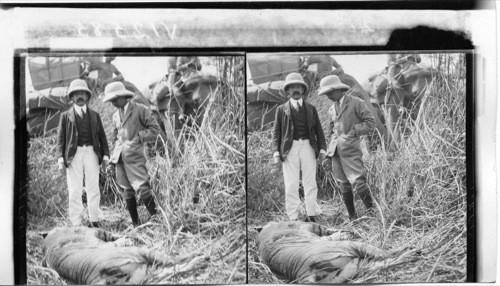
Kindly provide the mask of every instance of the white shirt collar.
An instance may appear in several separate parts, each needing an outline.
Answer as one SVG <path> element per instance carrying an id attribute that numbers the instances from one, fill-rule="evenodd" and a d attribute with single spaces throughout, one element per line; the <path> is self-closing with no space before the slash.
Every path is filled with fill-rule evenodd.
<path id="1" fill-rule="evenodd" d="M 296 100 L 292 98 L 290 98 L 290 101 L 291 103 L 294 108 L 298 108 L 298 105 L 296 104 L 300 104 L 301 107 L 303 104 L 303 99 L 301 98 L 298 100 Z"/>
<path id="2" fill-rule="evenodd" d="M 345 94 L 344 94 L 339 101 L 339 107 L 342 106 L 343 103 L 345 98 Z"/>
<path id="3" fill-rule="evenodd" d="M 128 108 L 129 104 L 129 102 L 127 102 L 127 104 L 123 107 L 124 113 L 125 114 Z"/>
<path id="4" fill-rule="evenodd" d="M 75 104 L 74 107 L 75 110 L 79 116 L 82 116 L 82 109 L 85 112 L 87 112 L 87 107 L 86 105 L 80 106 L 79 106 Z"/>

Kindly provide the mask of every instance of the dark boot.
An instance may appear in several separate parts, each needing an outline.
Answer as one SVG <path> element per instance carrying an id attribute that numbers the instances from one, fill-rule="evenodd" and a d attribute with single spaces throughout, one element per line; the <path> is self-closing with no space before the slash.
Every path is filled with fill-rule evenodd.
<path id="1" fill-rule="evenodd" d="M 135 198 L 130 198 L 132 199 L 126 199 L 126 205 L 131 217 L 133 226 L 136 227 L 140 225 L 139 214 L 138 216 L 137 207 L 137 203 Z"/>
<path id="2" fill-rule="evenodd" d="M 373 204 L 371 196 L 369 191 L 368 188 L 367 188 L 362 191 L 358 191 L 358 193 L 364 204 L 367 210 L 371 211 L 373 207 Z"/>
<path id="3" fill-rule="evenodd" d="M 357 215 L 355 210 L 353 194 L 352 191 L 342 192 L 342 197 L 345 204 L 348 212 L 349 218 L 351 221 L 357 219 Z"/>
<path id="4" fill-rule="evenodd" d="M 144 204 L 146 207 L 151 217 L 157 213 L 156 208 L 156 206 L 155 201 L 153 196 L 151 196 L 143 200 Z"/>

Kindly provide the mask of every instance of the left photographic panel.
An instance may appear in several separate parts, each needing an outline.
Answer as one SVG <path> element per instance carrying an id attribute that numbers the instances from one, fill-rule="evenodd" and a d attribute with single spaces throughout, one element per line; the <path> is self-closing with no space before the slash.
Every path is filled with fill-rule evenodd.
<path id="1" fill-rule="evenodd" d="M 243 54 L 198 54 L 76 53 L 39 53 L 23 52 L 18 54 L 20 95 L 19 119 L 26 124 L 26 164 L 25 193 L 26 203 L 26 228 L 20 230 L 26 237 L 26 284 L 246 284 L 245 110 L 244 106 L 245 58 Z"/>

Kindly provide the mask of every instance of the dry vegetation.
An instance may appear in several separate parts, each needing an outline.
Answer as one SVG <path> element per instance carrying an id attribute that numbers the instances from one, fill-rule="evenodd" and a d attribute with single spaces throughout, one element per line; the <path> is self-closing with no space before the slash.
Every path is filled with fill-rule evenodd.
<path id="1" fill-rule="evenodd" d="M 243 81 L 242 58 L 215 57 L 210 59 L 210 63 L 216 66 L 220 83 L 208 107 L 203 124 L 200 128 L 187 130 L 193 139 L 186 153 L 174 168 L 168 159 L 157 155 L 148 159 L 148 167 L 160 215 L 154 222 L 149 222 L 135 229 L 129 228 L 132 222 L 113 180 L 102 178 L 102 195 L 101 204 L 107 219 L 101 223 L 101 228 L 117 233 L 134 237 L 139 244 L 176 257 L 186 256 L 197 253 L 212 257 L 208 267 L 166 279 L 150 280 L 149 283 L 198 283 L 209 284 L 246 283 L 245 182 L 245 152 L 243 95 L 240 85 Z M 29 174 L 27 248 L 27 284 L 66 284 L 53 270 L 42 266 L 41 236 L 37 232 L 49 230 L 57 226 L 67 226 L 67 193 L 65 177 L 58 172 L 56 161 L 56 137 L 54 133 L 41 138 L 30 139 L 28 151 L 28 170 Z M 94 99 L 89 105 L 100 113 L 111 144 L 111 116 L 114 108 L 109 104 L 103 104 L 100 99 Z M 147 220 L 148 214 L 144 206 L 140 206 L 139 211 L 142 221 Z M 199 203 L 193 203 L 194 194 L 199 194 Z"/>
<path id="2" fill-rule="evenodd" d="M 422 251 L 421 259 L 416 262 L 381 271 L 365 270 L 352 282 L 378 283 L 427 282 L 464 282 L 466 278 L 467 254 L 467 203 L 465 155 L 465 96 L 465 64 L 463 55 L 433 55 L 433 65 L 443 76 L 439 81 L 435 81 L 423 101 L 419 116 L 415 122 L 403 122 L 408 129 L 398 147 L 390 151 L 383 147 L 364 157 L 368 175 L 368 184 L 377 203 L 378 213 L 373 217 L 363 217 L 352 223 L 347 220 L 347 212 L 337 189 L 328 175 L 320 171 L 318 175 L 319 189 L 318 201 L 325 213 L 319 217 L 319 223 L 329 226 L 354 230 L 361 236 L 360 240 L 387 250 L 392 250 L 404 246 L 410 246 Z M 281 171 L 273 166 L 271 151 L 271 129 L 248 134 L 248 187 L 247 191 L 248 213 L 249 271 L 248 278 L 250 283 L 287 283 L 272 274 L 267 266 L 260 261 L 255 244 L 256 231 L 252 227 L 265 225 L 268 221 L 283 221 L 287 219 L 284 209 L 284 187 Z M 331 103 L 325 98 L 319 98 L 316 91 L 311 94 L 309 101 L 317 107 L 323 126 L 327 127 L 326 112 Z M 365 209 L 359 198 L 355 203 L 360 218 L 365 214 Z"/>

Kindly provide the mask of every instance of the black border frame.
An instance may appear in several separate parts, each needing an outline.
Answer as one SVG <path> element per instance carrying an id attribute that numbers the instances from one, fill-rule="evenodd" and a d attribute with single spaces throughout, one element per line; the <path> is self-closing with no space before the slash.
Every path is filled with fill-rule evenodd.
<path id="1" fill-rule="evenodd" d="M 203 2 L 199 1 L 181 2 L 122 2 L 118 4 L 111 2 L 93 2 L 77 3 L 73 2 L 61 3 L 40 2 L 18 3 L 11 3 L 3 4 L 5 8 L 20 7 L 37 7 L 41 8 L 45 7 L 58 8 L 128 8 L 189 8 L 212 9 L 292 9 L 296 10 L 307 9 L 359 9 L 382 10 L 399 10 L 403 9 L 420 10 L 431 10 L 435 9 L 458 10 L 484 9 L 480 4 L 480 0 L 444 0 L 436 1 L 430 0 L 408 1 L 400 0 L 378 1 L 371 1 L 367 0 L 361 1 L 319 1 L 260 1 L 220 2 Z"/>

